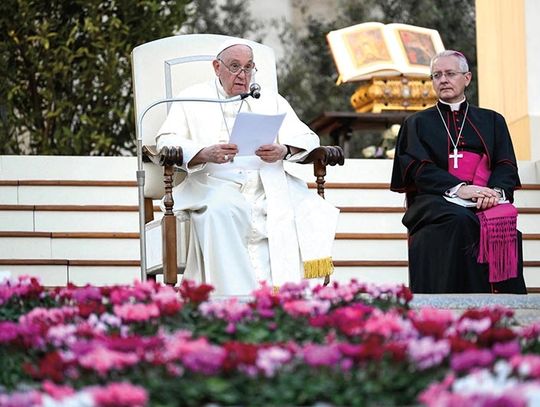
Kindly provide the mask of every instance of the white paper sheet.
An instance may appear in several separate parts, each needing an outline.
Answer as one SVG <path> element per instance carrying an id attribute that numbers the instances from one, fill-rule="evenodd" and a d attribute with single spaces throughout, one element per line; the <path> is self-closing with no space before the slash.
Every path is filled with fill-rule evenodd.
<path id="1" fill-rule="evenodd" d="M 238 155 L 254 155 L 256 150 L 261 146 L 267 144 L 271 144 L 275 142 L 277 136 L 286 113 L 275 115 L 266 115 L 248 112 L 241 112 L 237 115 L 229 142 L 238 145 L 239 150 Z"/>

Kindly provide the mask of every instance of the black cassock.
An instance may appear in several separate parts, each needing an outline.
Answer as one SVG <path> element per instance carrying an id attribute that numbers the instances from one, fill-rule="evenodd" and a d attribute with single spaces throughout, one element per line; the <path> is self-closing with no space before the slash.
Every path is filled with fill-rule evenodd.
<path id="1" fill-rule="evenodd" d="M 448 136 L 442 120 L 444 119 L 455 143 L 464 120 L 467 102 L 461 103 L 459 111 L 452 112 L 449 106 L 438 102 L 443 119 L 435 106 L 414 114 L 407 118 L 400 130 L 397 141 L 391 184 L 392 191 L 407 193 L 407 209 L 402 221 L 408 230 L 409 264 L 409 286 L 414 293 L 488 293 L 493 292 L 526 294 L 523 276 L 522 243 L 521 234 L 518 231 L 518 277 L 497 283 L 489 283 L 488 264 L 478 264 L 476 260 L 480 231 L 479 221 L 474 208 L 466 208 L 447 201 L 443 198 L 444 192 L 463 182 L 448 172 L 448 161 L 454 147 Z M 501 114 L 469 105 L 458 147 L 459 151 L 468 151 L 488 155 L 489 167 L 492 172 L 487 186 L 502 188 L 509 200 L 513 203 L 513 192 L 520 185 L 515 155 L 506 123 Z"/>

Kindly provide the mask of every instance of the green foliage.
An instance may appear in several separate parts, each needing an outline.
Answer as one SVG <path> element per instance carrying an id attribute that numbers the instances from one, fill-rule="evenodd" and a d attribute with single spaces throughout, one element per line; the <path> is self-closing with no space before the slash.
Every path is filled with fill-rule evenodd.
<path id="1" fill-rule="evenodd" d="M 208 32 L 241 35 L 257 27 L 243 10 L 246 0 L 228 0 L 218 6 L 216 0 L 55 0 L 49 2 L 34 0 L 5 0 L 0 3 L 0 90 L 0 154 L 114 155 L 127 154 L 135 150 L 130 53 L 138 45 L 179 32 Z"/>
<path id="2" fill-rule="evenodd" d="M 133 127 L 130 72 L 130 53 L 133 47 L 147 41 L 172 34 L 184 19 L 184 1 L 152 1 L 126 0 L 121 2 L 98 0 L 54 0 L 50 2 L 26 0 L 5 0 L 0 6 L 0 28 L 3 38 L 0 44 L 1 65 L 0 74 L 4 79 L 0 93 L 4 112 L 0 145 L 0 152 L 4 154 L 18 154 L 27 152 L 33 154 L 119 154 L 124 149 L 132 149 Z"/>
<path id="3" fill-rule="evenodd" d="M 297 0 L 296 3 L 307 24 L 306 30 L 298 34 L 291 26 L 284 25 L 281 35 L 285 48 L 286 60 L 279 64 L 280 91 L 291 103 L 301 118 L 308 122 L 324 111 L 352 111 L 349 99 L 358 83 L 336 86 L 337 72 L 326 39 L 326 34 L 330 31 L 369 21 L 378 21 L 384 23 L 403 23 L 438 29 L 446 49 L 456 49 L 462 51 L 468 59 L 474 77 L 476 70 L 475 9 L 473 0 L 449 0 L 445 2 L 435 2 L 431 0 L 366 0 L 362 1 L 348 0 L 339 0 L 335 9 L 339 10 L 334 17 L 329 17 L 325 20 L 309 15 L 309 3 L 304 0 Z M 475 103 L 477 99 L 476 81 L 469 86 L 468 97 Z"/>
<path id="4" fill-rule="evenodd" d="M 226 35 L 240 37 L 244 37 L 250 32 L 249 39 L 260 42 L 261 38 L 256 35 L 262 29 L 262 25 L 254 20 L 247 6 L 249 0 L 226 0 L 217 5 L 217 0 L 197 0 L 190 3 L 186 9 L 187 13 L 187 19 L 182 30 L 183 33 L 209 33 Z"/>

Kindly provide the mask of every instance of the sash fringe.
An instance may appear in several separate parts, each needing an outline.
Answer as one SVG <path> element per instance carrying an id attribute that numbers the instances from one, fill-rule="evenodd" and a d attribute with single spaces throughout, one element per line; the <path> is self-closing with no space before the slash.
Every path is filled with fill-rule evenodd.
<path id="1" fill-rule="evenodd" d="M 479 250 L 477 260 L 480 263 L 489 263 L 489 281 L 493 283 L 498 282 L 517 277 L 518 261 L 517 216 L 488 217 L 483 211 L 477 214 L 480 221 L 480 233 Z"/>
<path id="2" fill-rule="evenodd" d="M 325 258 L 316 259 L 312 260 L 304 261 L 304 278 L 319 278 L 328 276 L 332 274 L 334 270 L 333 262 L 331 257 L 327 257 Z"/>

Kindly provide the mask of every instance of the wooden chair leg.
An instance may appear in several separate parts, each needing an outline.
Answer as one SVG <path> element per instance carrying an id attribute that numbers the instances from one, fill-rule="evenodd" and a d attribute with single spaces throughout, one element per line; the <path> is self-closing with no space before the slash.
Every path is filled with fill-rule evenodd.
<path id="1" fill-rule="evenodd" d="M 174 167 L 171 165 L 164 165 L 164 172 L 165 195 L 164 199 L 165 213 L 162 220 L 163 264 L 164 284 L 175 285 L 177 282 L 177 245 L 176 241 L 177 237 L 176 230 L 176 219 L 173 212 L 173 203 L 174 205 L 172 194 Z"/>
<path id="2" fill-rule="evenodd" d="M 177 283 L 177 256 L 176 241 L 177 237 L 176 230 L 176 219 L 174 215 L 170 214 L 171 215 L 165 214 L 162 220 L 163 261 L 163 270 L 164 282 L 165 284 L 174 285 Z"/>

